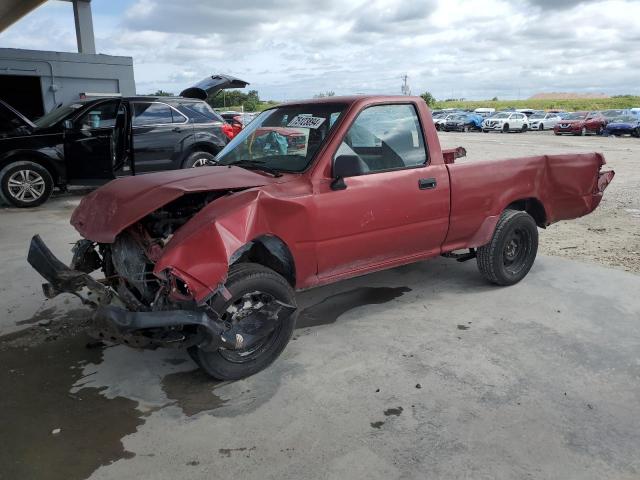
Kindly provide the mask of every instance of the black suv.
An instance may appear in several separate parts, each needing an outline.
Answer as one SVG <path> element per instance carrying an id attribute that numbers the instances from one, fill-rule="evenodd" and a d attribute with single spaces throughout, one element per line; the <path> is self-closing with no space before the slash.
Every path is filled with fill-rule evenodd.
<path id="1" fill-rule="evenodd" d="M 16 207 L 34 207 L 46 201 L 56 186 L 64 190 L 67 185 L 99 185 L 117 177 L 165 170 L 195 167 L 211 164 L 215 156 L 228 142 L 233 135 L 233 128 L 205 102 L 206 98 L 226 88 L 244 88 L 248 83 L 227 75 L 214 75 L 183 91 L 179 97 L 164 97 L 144 96 L 120 98 L 100 98 L 80 101 L 59 107 L 33 122 L 0 100 L 0 194 L 5 201 Z"/>

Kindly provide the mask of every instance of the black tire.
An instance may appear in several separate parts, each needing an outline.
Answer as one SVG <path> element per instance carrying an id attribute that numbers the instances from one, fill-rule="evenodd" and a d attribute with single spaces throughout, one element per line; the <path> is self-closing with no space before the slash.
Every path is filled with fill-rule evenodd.
<path id="1" fill-rule="evenodd" d="M 556 136 L 560 136 L 561 135 L 558 131 L 554 131 L 554 133 Z"/>
<path id="2" fill-rule="evenodd" d="M 510 124 L 506 123 L 503 125 L 502 132 L 504 133 L 508 133 L 509 131 L 509 125 Z"/>
<path id="3" fill-rule="evenodd" d="M 640 127 L 638 127 L 633 130 L 632 135 L 633 136 L 637 138 L 640 138 Z"/>
<path id="4" fill-rule="evenodd" d="M 487 245 L 477 248 L 477 265 L 482 275 L 491 282 L 503 286 L 512 285 L 523 279 L 532 267 L 536 257 L 538 246 L 538 233 L 535 221 L 529 214 L 523 211 L 507 209 L 501 215 L 491 240 Z"/>
<path id="5" fill-rule="evenodd" d="M 522 128 L 521 126 L 521 131 L 522 133 L 527 132 L 528 128 L 528 125 L 527 124 L 523 124 Z"/>
<path id="6" fill-rule="evenodd" d="M 541 122 L 539 125 L 539 128 L 537 128 L 541 131 L 544 131 L 544 126 Z"/>
<path id="7" fill-rule="evenodd" d="M 586 127 L 582 127 L 582 129 L 575 135 L 580 136 L 585 136 L 587 135 L 587 131 Z"/>
<path id="8" fill-rule="evenodd" d="M 195 361 L 208 375 L 219 380 L 236 380 L 250 376 L 262 370 L 271 364 L 280 354 L 289 342 L 295 326 L 297 311 L 287 318 L 282 320 L 273 332 L 269 334 L 261 344 L 250 352 L 220 349 L 216 351 L 205 351 L 197 347 L 191 347 L 189 353 Z M 295 306 L 295 292 L 286 280 L 280 275 L 274 271 L 261 265 L 253 263 L 241 263 L 231 266 L 225 286 L 233 296 L 226 302 L 220 295 L 214 300 L 213 307 L 217 312 L 224 312 L 231 306 L 240 301 L 245 296 L 254 292 L 258 292 L 271 296 L 277 300 Z"/>
<path id="9" fill-rule="evenodd" d="M 215 160 L 215 156 L 208 152 L 202 151 L 193 152 L 184 160 L 182 168 L 193 168 L 205 166 L 212 166 L 216 164 Z"/>
<path id="10" fill-rule="evenodd" d="M 0 192 L 3 200 L 15 207 L 22 208 L 30 208 L 39 206 L 49 199 L 52 193 L 54 186 L 54 181 L 52 176 L 48 170 L 40 164 L 29 161 L 16 161 L 7 165 L 0 170 Z"/>

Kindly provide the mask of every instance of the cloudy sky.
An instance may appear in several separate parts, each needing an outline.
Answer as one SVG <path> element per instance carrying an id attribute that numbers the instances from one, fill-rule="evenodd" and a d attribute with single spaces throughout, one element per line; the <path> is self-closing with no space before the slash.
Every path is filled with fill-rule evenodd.
<path id="1" fill-rule="evenodd" d="M 640 94 L 640 0 L 515 0 L 307 0 L 92 0 L 97 49 L 99 53 L 133 56 L 138 93 L 149 93 L 161 88 L 175 93 L 210 73 L 229 73 L 250 82 L 263 98 L 281 100 L 303 98 L 328 90 L 341 94 L 364 93 L 400 93 L 401 76 L 406 73 L 413 93 L 432 92 L 438 99 L 453 98 L 483 99 L 495 96 L 507 99 L 526 98 L 537 92 L 566 91 Z M 71 51 L 76 49 L 71 3 L 51 0 L 0 34 L 0 47 Z"/>

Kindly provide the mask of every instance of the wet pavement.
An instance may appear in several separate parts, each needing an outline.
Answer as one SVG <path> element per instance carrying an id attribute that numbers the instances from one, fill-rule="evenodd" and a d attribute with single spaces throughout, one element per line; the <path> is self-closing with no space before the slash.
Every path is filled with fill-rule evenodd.
<path id="1" fill-rule="evenodd" d="M 241 478 L 558 478 L 567 479 L 638 478 L 640 474 L 640 323 L 640 276 L 557 259 L 540 257 L 526 281 L 509 289 L 486 285 L 471 262 L 464 264 L 441 259 L 408 266 L 301 293 L 298 330 L 282 356 L 267 370 L 240 382 L 215 382 L 201 373 L 185 352 L 170 350 L 141 351 L 96 343 L 85 334 L 88 311 L 64 304 L 46 305 L 22 326 L 27 329 L 0 338 L 0 479 L 155 479 L 236 477 Z"/>

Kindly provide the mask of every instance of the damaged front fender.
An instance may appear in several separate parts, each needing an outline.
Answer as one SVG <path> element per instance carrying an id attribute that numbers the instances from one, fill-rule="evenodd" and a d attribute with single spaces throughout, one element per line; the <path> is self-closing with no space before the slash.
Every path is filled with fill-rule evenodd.
<path id="1" fill-rule="evenodd" d="M 304 272 L 315 272 L 312 255 L 299 255 L 293 238 L 305 238 L 310 232 L 304 206 L 293 200 L 276 199 L 264 191 L 253 189 L 218 199 L 206 206 L 177 231 L 165 247 L 154 268 L 154 275 L 164 279 L 169 275 L 173 275 L 185 282 L 196 303 L 201 304 L 218 291 L 225 283 L 230 263 L 246 245 L 261 237 L 274 236 L 272 232 L 279 232 L 278 238 L 288 249 L 297 272 L 299 267 Z M 309 264 L 297 262 L 304 257 Z"/>

